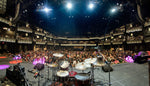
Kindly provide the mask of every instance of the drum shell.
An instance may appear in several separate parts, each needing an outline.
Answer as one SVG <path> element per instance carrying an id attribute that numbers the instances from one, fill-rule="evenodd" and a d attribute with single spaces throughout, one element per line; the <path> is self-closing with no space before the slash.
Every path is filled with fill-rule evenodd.
<path id="1" fill-rule="evenodd" d="M 91 86 L 91 79 L 89 79 L 82 81 L 84 80 L 79 80 L 75 79 L 76 86 Z"/>
<path id="2" fill-rule="evenodd" d="M 70 76 L 63 77 L 57 76 L 57 81 L 64 83 L 64 82 L 68 81 L 69 77 Z"/>

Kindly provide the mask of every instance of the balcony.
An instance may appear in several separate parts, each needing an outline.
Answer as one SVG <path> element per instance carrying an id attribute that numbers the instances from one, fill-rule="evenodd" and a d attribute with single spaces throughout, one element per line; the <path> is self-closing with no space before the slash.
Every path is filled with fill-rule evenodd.
<path id="1" fill-rule="evenodd" d="M 61 46 L 96 46 L 96 44 L 61 44 Z"/>
<path id="2" fill-rule="evenodd" d="M 111 45 L 111 43 L 107 42 L 105 42 L 104 45 Z"/>
<path id="3" fill-rule="evenodd" d="M 57 37 L 53 39 L 63 40 L 67 40 L 67 37 Z"/>
<path id="4" fill-rule="evenodd" d="M 12 38 L 0 37 L 0 41 L 7 42 L 15 43 L 16 41 L 16 39 Z"/>
<path id="5" fill-rule="evenodd" d="M 146 43 L 149 43 L 150 41 L 150 37 L 148 37 L 144 39 L 145 44 Z"/>
<path id="6" fill-rule="evenodd" d="M 123 32 L 119 32 L 117 33 L 113 33 L 113 36 L 121 35 L 125 33 Z"/>
<path id="7" fill-rule="evenodd" d="M 17 31 L 27 32 L 28 33 L 32 33 L 32 29 L 24 27 L 19 27 L 18 26 Z"/>
<path id="8" fill-rule="evenodd" d="M 54 38 L 53 37 L 52 35 L 46 35 L 46 37 L 50 38 Z"/>
<path id="9" fill-rule="evenodd" d="M 89 38 L 67 38 L 67 40 L 89 40 Z"/>
<path id="10" fill-rule="evenodd" d="M 44 42 L 36 42 L 36 44 L 45 45 L 47 43 L 43 41 Z"/>
<path id="11" fill-rule="evenodd" d="M 59 46 L 59 43 L 54 43 L 54 46 Z"/>
<path id="12" fill-rule="evenodd" d="M 50 42 L 48 42 L 47 45 L 54 45 L 54 43 Z"/>
<path id="13" fill-rule="evenodd" d="M 143 37 L 129 37 L 127 40 L 127 44 L 138 44 L 142 43 Z"/>
<path id="14" fill-rule="evenodd" d="M 113 40 L 112 43 L 113 45 L 122 44 L 123 44 L 124 39 L 115 39 L 117 40 Z"/>
<path id="15" fill-rule="evenodd" d="M 134 27 L 127 29 L 126 33 L 137 32 L 142 31 L 142 26 L 138 26 L 140 27 Z"/>
<path id="16" fill-rule="evenodd" d="M 32 41 L 30 40 L 25 40 L 19 39 L 18 42 L 20 44 L 32 44 Z"/>
<path id="17" fill-rule="evenodd" d="M 38 35 L 45 36 L 45 34 L 41 32 L 35 31 L 35 34 Z"/>
<path id="18" fill-rule="evenodd" d="M 144 27 L 150 26 L 150 21 L 146 21 L 148 22 L 145 22 Z"/>

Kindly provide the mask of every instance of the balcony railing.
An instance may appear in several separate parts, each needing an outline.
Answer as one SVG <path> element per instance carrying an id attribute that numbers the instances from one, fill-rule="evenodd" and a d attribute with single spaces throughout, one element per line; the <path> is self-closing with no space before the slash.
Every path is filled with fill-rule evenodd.
<path id="1" fill-rule="evenodd" d="M 40 35 L 45 36 L 45 34 L 40 32 L 35 31 L 36 36 L 37 35 Z"/>
<path id="2" fill-rule="evenodd" d="M 111 45 L 111 43 L 107 42 L 105 42 L 104 45 Z"/>
<path id="3" fill-rule="evenodd" d="M 150 20 L 149 22 L 145 22 L 144 27 L 150 26 Z"/>
<path id="4" fill-rule="evenodd" d="M 52 35 L 46 35 L 46 37 L 50 38 L 54 38 L 53 37 Z"/>
<path id="5" fill-rule="evenodd" d="M 150 37 L 148 37 L 144 39 L 145 44 L 146 43 L 149 43 L 150 41 Z"/>
<path id="6" fill-rule="evenodd" d="M 0 37 L 0 41 L 8 42 L 15 43 L 16 41 L 16 39 L 12 38 L 10 38 Z"/>
<path id="7" fill-rule="evenodd" d="M 32 33 L 32 29 L 24 27 L 18 27 L 17 30 L 18 31 L 26 32 L 31 33 Z"/>
<path id="8" fill-rule="evenodd" d="M 129 40 L 128 39 L 127 44 L 139 44 L 143 42 L 140 40 Z"/>
<path id="9" fill-rule="evenodd" d="M 89 38 L 67 38 L 67 40 L 89 40 Z"/>
<path id="10" fill-rule="evenodd" d="M 44 42 L 36 42 L 36 44 L 45 45 L 47 43 L 43 41 Z"/>
<path id="11" fill-rule="evenodd" d="M 54 43 L 47 43 L 47 45 L 54 45 Z"/>
<path id="12" fill-rule="evenodd" d="M 116 33 L 113 33 L 113 36 L 120 35 L 124 34 L 124 32 L 120 32 Z"/>
<path id="13" fill-rule="evenodd" d="M 61 46 L 96 46 L 96 44 L 61 44 Z"/>
<path id="14" fill-rule="evenodd" d="M 20 44 L 32 44 L 32 41 L 30 40 L 25 40 L 19 39 L 18 42 Z"/>
<path id="15" fill-rule="evenodd" d="M 119 41 L 115 41 L 111 43 L 114 45 L 118 44 L 122 44 L 124 43 Z"/>
<path id="16" fill-rule="evenodd" d="M 142 26 L 138 26 L 140 27 L 135 27 L 128 29 L 127 29 L 126 33 L 135 32 L 143 31 L 142 30 Z"/>

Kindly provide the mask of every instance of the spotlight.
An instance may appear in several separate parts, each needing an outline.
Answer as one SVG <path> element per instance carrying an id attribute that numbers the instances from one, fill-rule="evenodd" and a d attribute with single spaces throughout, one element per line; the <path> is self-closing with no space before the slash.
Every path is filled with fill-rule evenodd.
<path id="1" fill-rule="evenodd" d="M 43 10 L 44 11 L 47 13 L 52 9 L 48 9 L 46 6 Z"/>
<path id="2" fill-rule="evenodd" d="M 65 6 L 69 9 L 73 8 L 72 7 L 72 4 L 71 3 L 67 3 L 67 6 Z"/>
<path id="3" fill-rule="evenodd" d="M 111 11 L 112 13 L 116 12 L 116 9 L 114 7 Z"/>
<path id="4" fill-rule="evenodd" d="M 110 11 L 112 13 L 116 13 L 114 12 L 118 11 L 119 8 L 117 7 L 113 7 Z"/>
<path id="5" fill-rule="evenodd" d="M 93 9 L 94 8 L 94 4 L 92 3 L 90 3 L 89 6 L 90 9 Z"/>

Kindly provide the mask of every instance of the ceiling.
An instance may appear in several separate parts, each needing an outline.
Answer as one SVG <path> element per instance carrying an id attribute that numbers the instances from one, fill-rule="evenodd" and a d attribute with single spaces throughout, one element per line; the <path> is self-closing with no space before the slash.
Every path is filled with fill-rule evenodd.
<path id="1" fill-rule="evenodd" d="M 96 7 L 91 10 L 87 9 L 87 7 L 89 0 L 75 0 L 71 0 L 73 3 L 73 9 L 69 10 L 65 7 L 67 1 L 61 0 L 19 0 L 22 2 L 21 5 L 20 17 L 19 21 L 28 22 L 33 25 L 39 26 L 40 27 L 44 29 L 57 36 L 77 37 L 89 37 L 100 36 L 110 32 L 112 30 L 125 24 L 132 23 L 132 22 L 137 23 L 139 23 L 139 21 L 136 8 L 136 4 L 137 3 L 132 0 L 90 0 L 91 1 L 95 2 L 94 3 Z M 149 11 L 149 5 L 147 2 L 147 0 L 143 0 L 142 9 L 143 16 L 145 17 L 149 16 L 147 12 L 148 9 Z M 47 13 L 42 11 L 38 11 L 39 7 L 42 7 L 40 6 L 45 6 L 53 10 Z M 110 10 L 111 9 L 116 6 L 120 8 L 119 9 L 116 13 L 111 13 Z M 10 10 L 10 5 L 9 7 L 6 14 L 11 14 L 13 13 L 9 13 L 11 9 Z"/>

